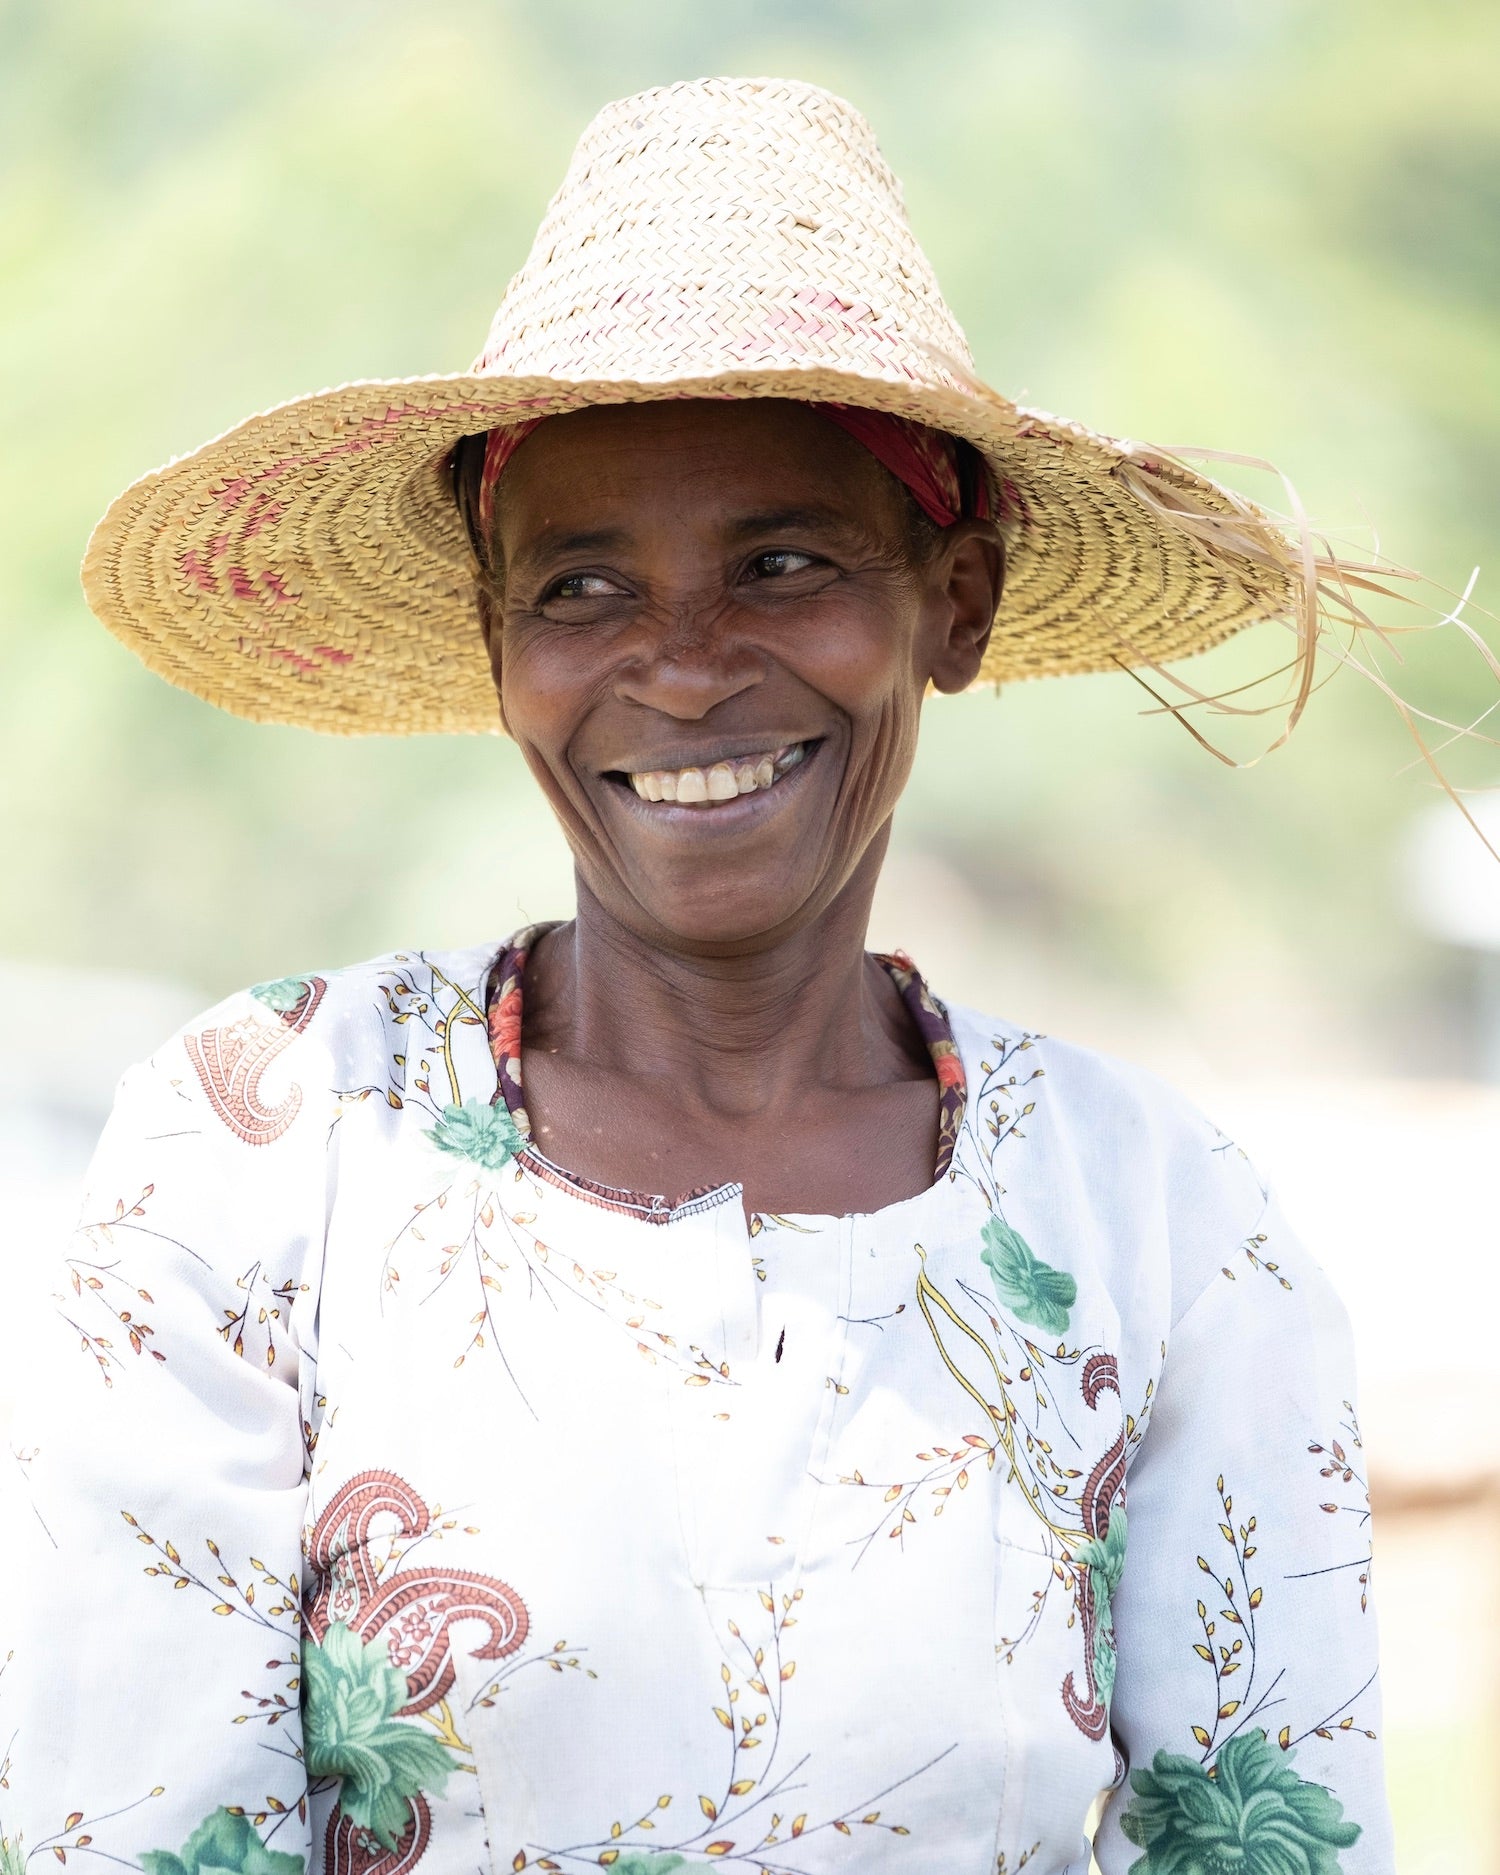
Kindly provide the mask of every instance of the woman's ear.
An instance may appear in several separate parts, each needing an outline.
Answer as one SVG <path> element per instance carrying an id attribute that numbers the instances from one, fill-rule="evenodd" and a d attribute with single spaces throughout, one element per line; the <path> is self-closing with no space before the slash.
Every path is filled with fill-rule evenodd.
<path id="1" fill-rule="evenodd" d="M 1005 565 L 1004 548 L 997 529 L 987 521 L 956 522 L 948 532 L 932 562 L 931 575 L 938 589 L 933 596 L 939 606 L 940 626 L 929 679 L 933 687 L 946 695 L 966 690 L 979 675 L 1004 587 Z"/>

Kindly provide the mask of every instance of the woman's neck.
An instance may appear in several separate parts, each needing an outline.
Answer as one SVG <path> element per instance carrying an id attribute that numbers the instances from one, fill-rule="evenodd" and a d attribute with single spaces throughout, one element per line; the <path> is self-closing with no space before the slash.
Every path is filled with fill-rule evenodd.
<path id="1" fill-rule="evenodd" d="M 662 948 L 611 917 L 580 881 L 576 919 L 540 940 L 528 970 L 525 1045 L 625 1077 L 669 1080 L 702 1114 L 745 1119 L 805 1097 L 813 1087 L 853 1090 L 930 1076 L 932 1068 L 886 973 L 871 965 L 863 944 L 884 842 L 879 843 L 829 908 L 809 924 L 754 950 L 730 956 L 699 956 Z"/>

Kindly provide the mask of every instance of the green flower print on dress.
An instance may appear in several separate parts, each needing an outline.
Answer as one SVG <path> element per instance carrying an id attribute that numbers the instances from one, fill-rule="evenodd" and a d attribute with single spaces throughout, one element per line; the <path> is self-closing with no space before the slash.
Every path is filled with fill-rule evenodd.
<path id="1" fill-rule="evenodd" d="M 468 1160 L 491 1172 L 499 1172 L 521 1147 L 521 1135 L 509 1113 L 503 1106 L 489 1104 L 472 1096 L 462 1106 L 446 1105 L 438 1123 L 424 1135 L 443 1151 Z"/>
<path id="2" fill-rule="evenodd" d="M 696 1875 L 697 1870 L 706 1872 L 713 1866 L 707 1863 L 691 1862 L 674 1852 L 631 1851 L 621 1855 L 612 1866 L 611 1875 L 677 1875 L 677 1871 L 687 1870 L 689 1875 Z"/>
<path id="3" fill-rule="evenodd" d="M 0 1875 L 26 1875 L 26 1857 L 20 1837 L 10 1838 L 0 1832 Z"/>
<path id="4" fill-rule="evenodd" d="M 1073 1277 L 1038 1260 L 1022 1237 L 998 1218 L 990 1218 L 984 1226 L 981 1261 L 989 1268 L 997 1296 L 1004 1307 L 1020 1321 L 1033 1325 L 1049 1336 L 1062 1336 L 1067 1332 L 1070 1311 L 1077 1297 L 1077 1284 Z"/>
<path id="5" fill-rule="evenodd" d="M 146 1851 L 140 1859 L 146 1875 L 305 1875 L 302 1857 L 266 1848 L 247 1817 L 220 1807 L 196 1829 L 179 1855 L 168 1851 Z"/>
<path id="6" fill-rule="evenodd" d="M 408 1698 L 407 1676 L 389 1665 L 385 1641 L 364 1642 L 343 1622 L 330 1626 L 322 1644 L 309 1648 L 304 1663 L 304 1747 L 310 1776 L 342 1776 L 341 1808 L 355 1825 L 368 1831 L 387 1849 L 395 1848 L 410 1819 L 409 1799 L 420 1791 L 442 1791 L 453 1766 L 445 1746 L 422 1723 L 393 1716 Z"/>
<path id="7" fill-rule="evenodd" d="M 277 1014 L 289 1014 L 308 995 L 308 983 L 303 979 L 291 976 L 255 985 L 250 992 L 252 997 Z"/>
<path id="8" fill-rule="evenodd" d="M 1107 1704 L 1112 1696 L 1116 1670 L 1116 1650 L 1111 1602 L 1122 1580 L 1128 1536 L 1126 1511 L 1117 1506 L 1111 1511 L 1106 1534 L 1102 1539 L 1086 1539 L 1073 1549 L 1076 1560 L 1090 1568 L 1095 1610 L 1093 1665 L 1097 1696 Z"/>
<path id="9" fill-rule="evenodd" d="M 1146 1854 L 1131 1865 L 1131 1875 L 1339 1875 L 1339 1851 L 1352 1846 L 1361 1833 L 1359 1826 L 1343 1820 L 1342 1806 L 1323 1786 L 1299 1779 L 1291 1768 L 1292 1752 L 1274 1747 L 1262 1731 L 1248 1731 L 1227 1742 L 1218 1752 L 1213 1776 L 1196 1760 L 1158 1750 L 1151 1768 L 1131 1773 L 1134 1796 L 1121 1821 L 1122 1832 Z"/>

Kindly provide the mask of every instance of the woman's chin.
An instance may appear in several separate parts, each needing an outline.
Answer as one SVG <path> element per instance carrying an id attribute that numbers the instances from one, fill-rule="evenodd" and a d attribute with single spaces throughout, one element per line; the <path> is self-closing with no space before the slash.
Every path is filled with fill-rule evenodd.
<path id="1" fill-rule="evenodd" d="M 701 877 L 688 888 L 672 890 L 636 888 L 635 905 L 646 921 L 642 934 L 684 953 L 722 954 L 757 950 L 812 923 L 827 904 L 829 895 L 819 890 L 817 882 L 704 881 Z"/>

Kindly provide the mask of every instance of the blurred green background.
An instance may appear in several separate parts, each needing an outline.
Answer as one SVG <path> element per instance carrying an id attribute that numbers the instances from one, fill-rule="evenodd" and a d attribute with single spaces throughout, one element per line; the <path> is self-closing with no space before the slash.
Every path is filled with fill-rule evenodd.
<path id="1" fill-rule="evenodd" d="M 511 747 L 496 739 L 343 742 L 236 722 L 150 677 L 87 616 L 75 574 L 89 526 L 127 480 L 261 407 L 342 380 L 467 367 L 586 118 L 611 96 L 708 71 L 799 74 L 848 95 L 870 115 L 983 374 L 1013 396 L 1119 434 L 1244 451 L 1280 463 L 1320 521 L 1457 589 L 1500 548 L 1500 10 L 1482 0 L 1048 0 L 751 0 L 509 3 L 505 0 L 0 0 L 0 813 L 5 855 L 0 954 L 16 974 L 116 970 L 180 986 L 191 1007 L 244 983 L 409 945 L 472 941 L 569 908 L 567 863 Z M 1412 823 L 1439 799 L 1387 703 L 1346 672 L 1319 694 L 1294 742 L 1248 774 L 1216 764 L 1122 675 L 941 702 L 902 818 L 877 934 L 911 947 L 940 988 L 1167 1066 L 1208 1060 L 1223 1074 L 1458 1079 L 1476 1073 L 1476 960 L 1428 931 L 1406 857 Z M 1432 1769 L 1472 1749 L 1431 1728 L 1399 1738 L 1392 1765 L 1408 1870 L 1476 1868 L 1482 1822 Z M 1468 719 L 1495 695 L 1480 661 L 1453 631 L 1407 647 L 1394 680 L 1424 707 Z M 1211 661 L 1230 678 L 1283 661 L 1289 640 L 1270 626 Z M 1500 783 L 1500 760 L 1483 750 L 1451 760 L 1458 778 Z M 1227 725 L 1228 745 L 1248 754 L 1271 730 Z M 1500 583 L 1481 577 L 1477 598 L 1500 611 Z"/>
<path id="2" fill-rule="evenodd" d="M 1500 470 L 1500 13 L 1485 4 L 1333 0 L 1296 4 L 826 0 L 641 4 L 240 0 L 12 0 L 0 10 L 0 358 L 0 682 L 7 718 L 0 763 L 12 886 L 0 908 L 0 955 L 148 969 L 217 994 L 246 981 L 412 942 L 463 941 L 552 905 L 556 856 L 527 879 L 535 809 L 512 750 L 490 740 L 353 743 L 242 725 L 162 686 L 90 622 L 75 571 L 90 524 L 128 479 L 266 405 L 348 378 L 466 367 L 588 115 L 609 96 L 705 70 L 791 72 L 830 85 L 866 109 L 906 187 L 914 222 L 990 380 L 1027 400 L 1116 433 L 1267 455 L 1291 473 L 1314 514 L 1356 535 L 1372 516 L 1386 551 L 1456 588 L 1497 544 Z M 1124 1002 L 1146 994 L 1174 1021 L 1218 1023 L 1226 971 L 1319 1051 L 1354 1065 L 1395 1049 L 1416 1072 L 1461 1065 L 1467 1037 L 1456 963 L 1414 921 L 1399 866 L 1401 829 L 1433 790 L 1385 701 L 1345 673 L 1320 697 L 1296 742 L 1249 775 L 1220 768 L 1123 677 L 1023 688 L 945 705 L 902 832 L 956 864 L 983 901 Z M 1445 713 L 1474 713 L 1491 699 L 1478 662 L 1453 636 L 1411 652 L 1402 687 Z M 1285 657 L 1285 634 L 1266 627 L 1244 654 L 1262 670 Z M 1253 1020 L 1208 1045 L 1254 1051 L 1265 1036 Z M 1025 971 L 998 990 L 1005 1007 L 1026 1005 Z"/>

